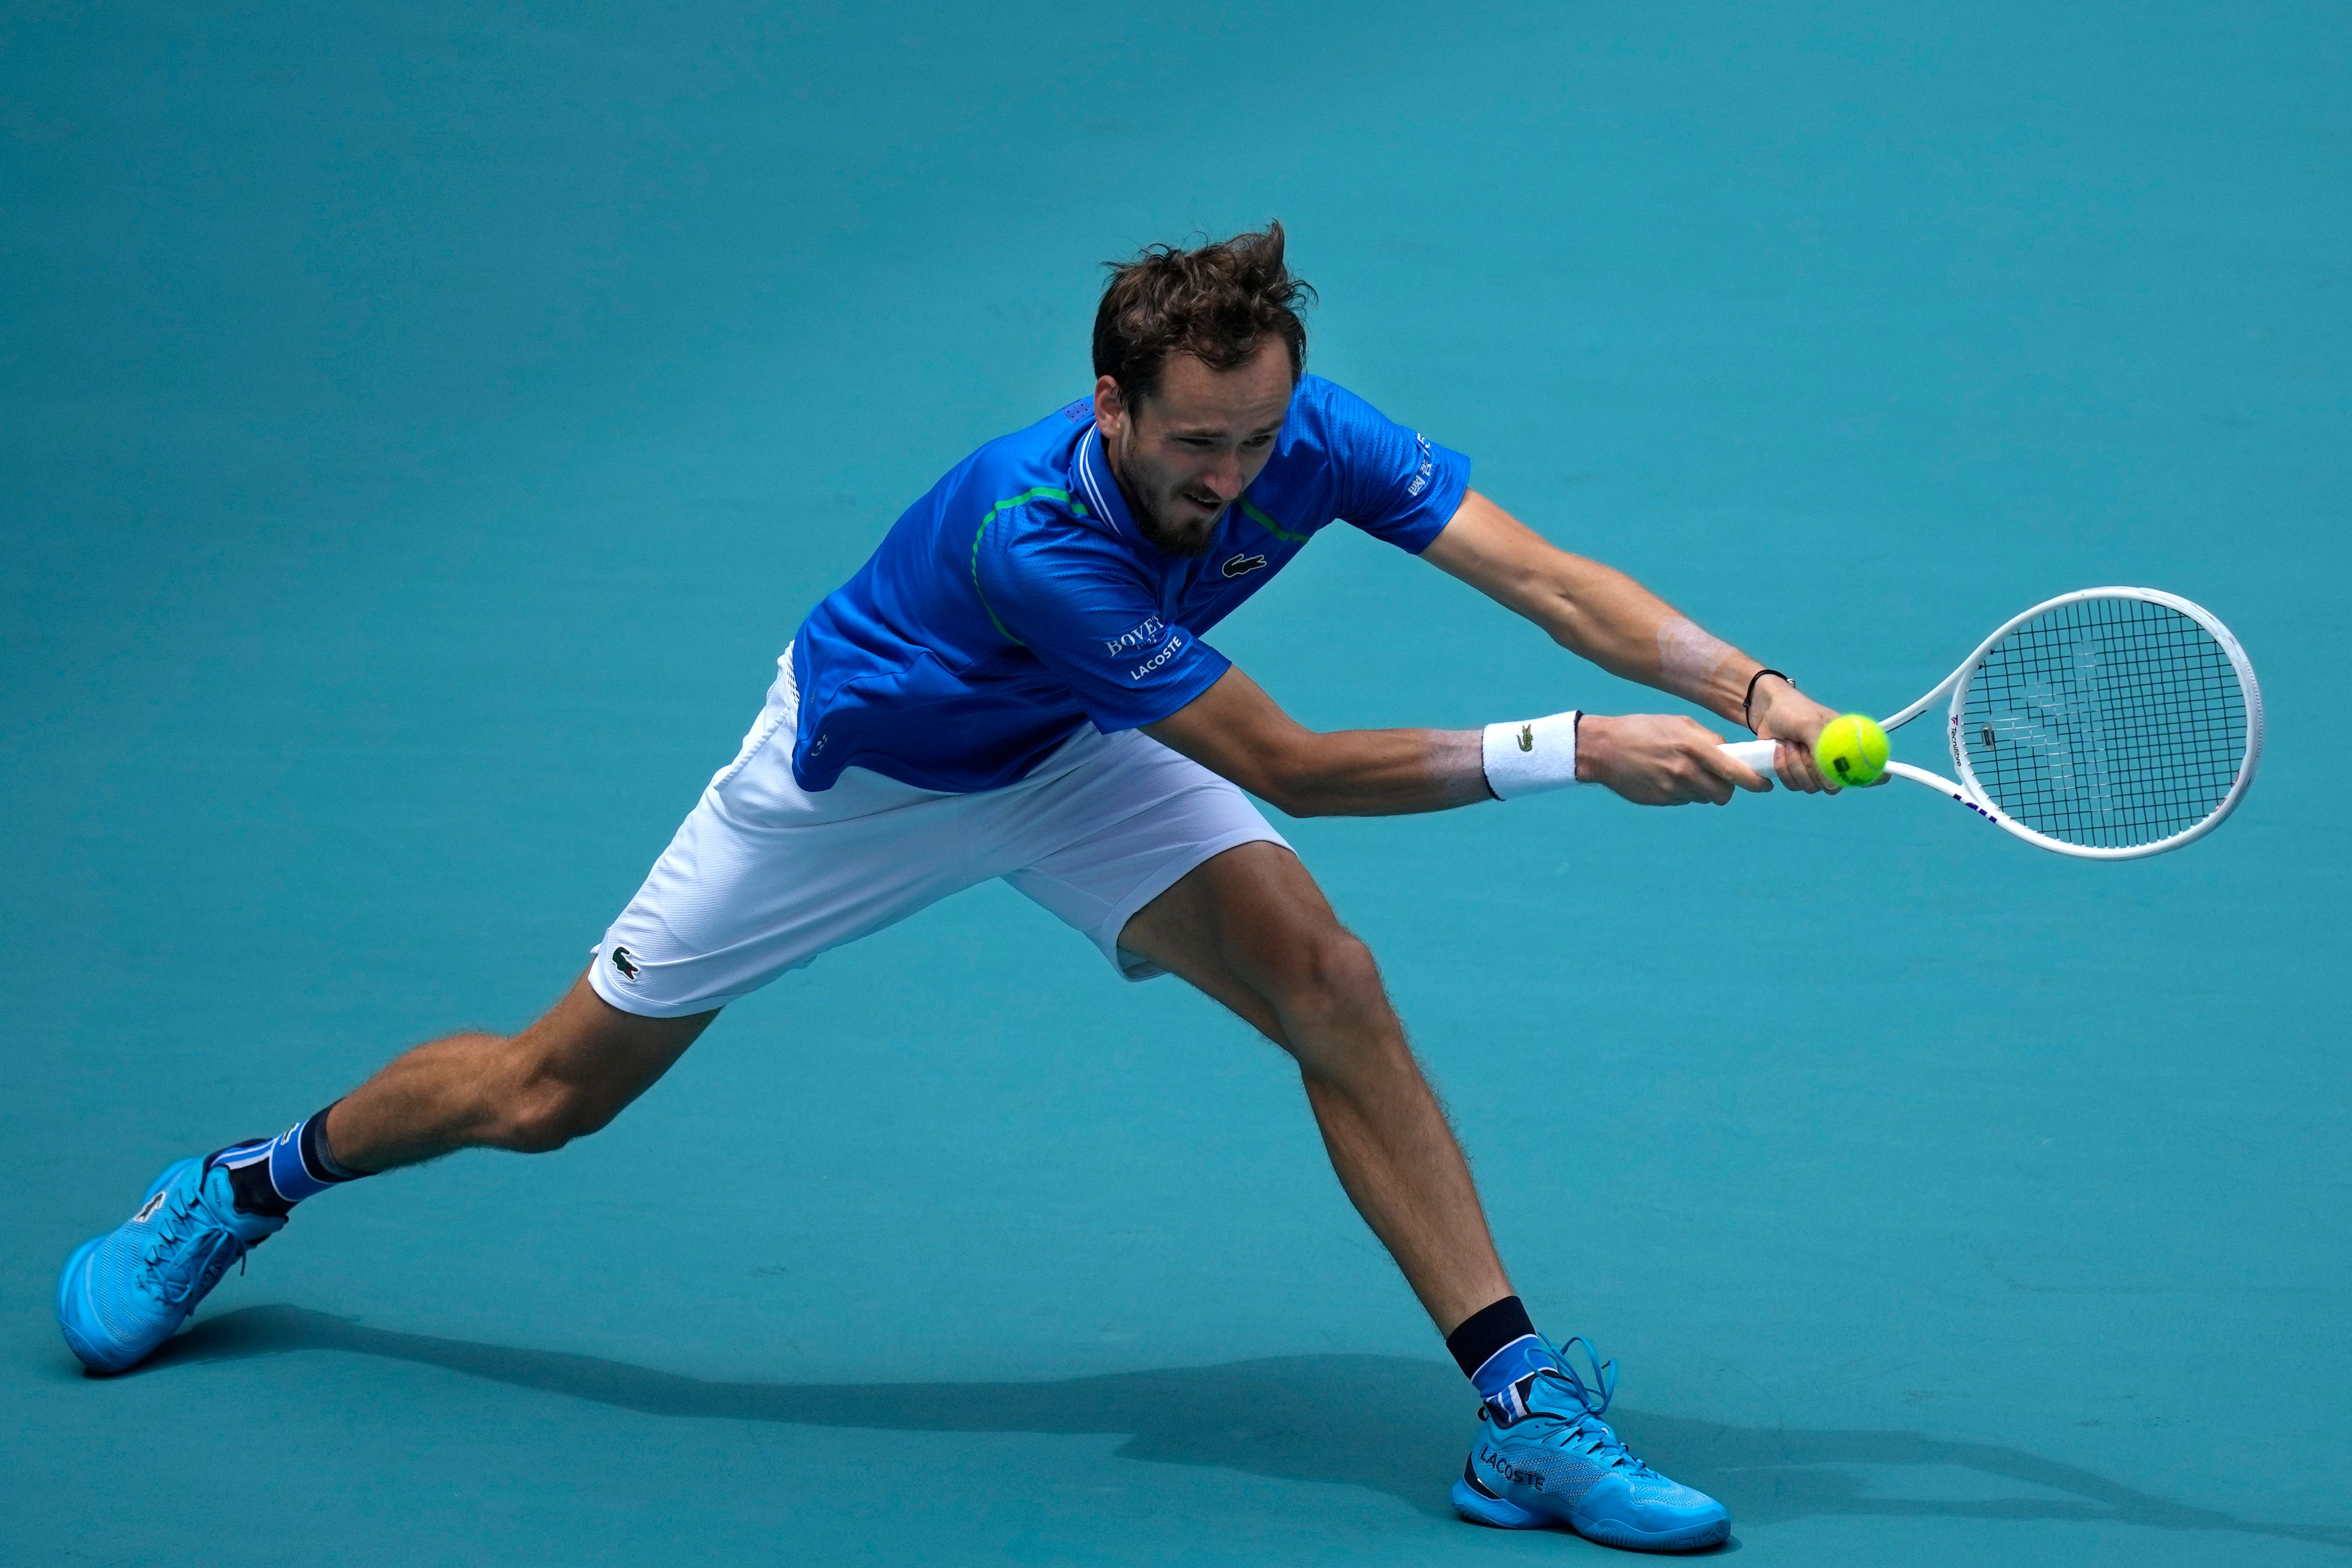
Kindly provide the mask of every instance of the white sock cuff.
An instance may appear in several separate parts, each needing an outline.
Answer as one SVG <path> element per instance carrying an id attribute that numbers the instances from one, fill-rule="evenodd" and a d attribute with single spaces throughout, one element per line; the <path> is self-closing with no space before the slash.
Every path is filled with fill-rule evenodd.
<path id="1" fill-rule="evenodd" d="M 1575 786 L 1578 709 L 1539 718 L 1488 725 L 1483 732 L 1483 763 L 1489 788 L 1497 799 L 1507 800 L 1530 794 Z"/>

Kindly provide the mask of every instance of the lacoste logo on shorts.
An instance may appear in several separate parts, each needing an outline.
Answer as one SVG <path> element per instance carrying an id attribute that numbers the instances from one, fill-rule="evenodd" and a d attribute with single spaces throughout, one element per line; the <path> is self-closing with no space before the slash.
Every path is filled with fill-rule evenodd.
<path id="1" fill-rule="evenodd" d="M 1222 568 L 1223 576 L 1227 579 L 1234 579 L 1265 567 L 1267 563 L 1267 558 L 1262 554 L 1238 553 L 1223 562 Z"/>
<path id="2" fill-rule="evenodd" d="M 169 1192 L 165 1190 L 160 1190 L 148 1199 L 144 1206 L 132 1218 L 130 1223 L 136 1224 L 144 1222 L 151 1218 L 164 1202 Z"/>
<path id="3" fill-rule="evenodd" d="M 1526 724 L 1521 727 L 1517 738 L 1518 748 L 1524 752 L 1532 752 L 1534 743 L 1531 724 Z"/>
<path id="4" fill-rule="evenodd" d="M 625 946 L 616 946 L 611 951 L 610 957 L 614 967 L 625 977 L 633 981 L 639 977 L 639 967 L 635 958 Z"/>

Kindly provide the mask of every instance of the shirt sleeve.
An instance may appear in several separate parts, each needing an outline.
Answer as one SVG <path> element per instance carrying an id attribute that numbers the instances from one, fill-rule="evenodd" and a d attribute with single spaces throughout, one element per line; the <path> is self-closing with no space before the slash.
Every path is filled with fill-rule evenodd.
<path id="1" fill-rule="evenodd" d="M 1086 537 L 1064 534 L 1049 542 L 1015 533 L 994 548 L 982 548 L 975 560 L 975 582 L 997 622 L 1068 687 L 1098 729 L 1108 734 L 1152 724 L 1173 714 L 1206 691 L 1230 666 L 1231 662 L 1184 627 L 1166 622 L 1135 570 L 1109 549 L 1096 550 Z"/>
<path id="2" fill-rule="evenodd" d="M 1455 514 L 1468 490 L 1470 459 L 1390 420 L 1360 397 L 1327 382 L 1318 386 L 1322 430 L 1328 461 L 1338 480 L 1337 515 L 1360 529 L 1416 554 L 1426 549 Z"/>

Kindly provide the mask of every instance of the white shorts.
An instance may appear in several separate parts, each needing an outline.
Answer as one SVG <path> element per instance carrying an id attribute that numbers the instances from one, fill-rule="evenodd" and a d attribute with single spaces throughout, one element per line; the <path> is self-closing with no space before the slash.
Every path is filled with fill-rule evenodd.
<path id="1" fill-rule="evenodd" d="M 733 763 L 715 776 L 639 891 L 599 944 L 589 972 L 595 992 L 617 1009 L 644 1017 L 681 1017 L 725 1006 L 831 949 L 883 928 L 951 894 L 998 876 L 1087 937 L 1128 979 L 1142 980 L 1164 972 L 1117 946 L 1127 920 L 1197 865 L 1232 847 L 1256 841 L 1287 845 L 1239 788 L 1135 730 L 1107 736 L 1087 726 L 1018 784 L 966 795 L 925 790 L 853 767 L 823 793 L 803 791 L 791 772 L 798 701 L 788 649 L 763 710 Z"/>

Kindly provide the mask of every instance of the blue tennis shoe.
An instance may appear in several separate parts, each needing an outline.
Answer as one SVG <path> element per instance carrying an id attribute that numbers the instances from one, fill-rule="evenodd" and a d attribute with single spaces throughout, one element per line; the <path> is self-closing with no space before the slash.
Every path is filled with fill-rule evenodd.
<path id="1" fill-rule="evenodd" d="M 1697 1551 L 1722 1543 L 1729 1535 L 1728 1513 L 1719 1501 L 1657 1473 L 1631 1452 L 1601 1417 L 1614 1394 L 1616 1364 L 1600 1362 L 1588 1343 L 1572 1338 L 1570 1346 L 1582 1343 L 1593 1376 L 1589 1385 L 1559 1356 L 1559 1367 L 1534 1371 L 1496 1399 L 1482 1403 L 1479 1429 L 1452 1498 L 1458 1513 L 1473 1521 L 1500 1528 L 1528 1529 L 1564 1525 L 1591 1541 L 1614 1547 L 1654 1552 Z"/>
<path id="2" fill-rule="evenodd" d="M 233 1263 L 287 1223 L 284 1218 L 243 1213 L 233 1203 L 228 1170 L 214 1156 L 176 1162 L 156 1179 L 138 1211 L 112 1232 L 86 1242 L 71 1255 L 59 1279 L 57 1302 L 59 1328 L 73 1353 L 94 1373 L 119 1373 L 141 1362 L 179 1329 Z"/>

